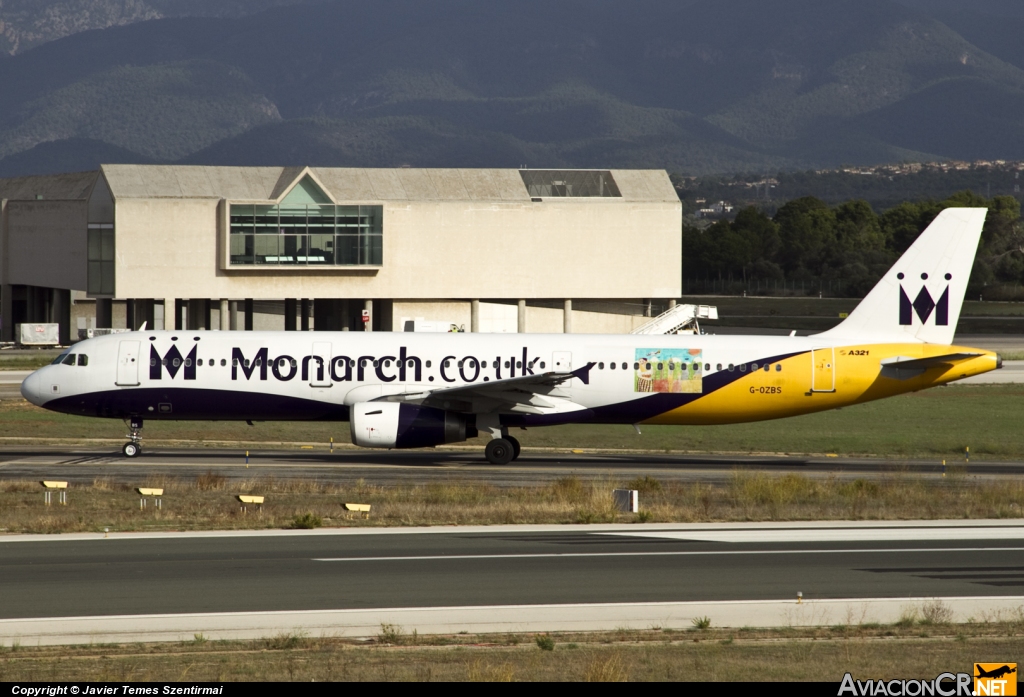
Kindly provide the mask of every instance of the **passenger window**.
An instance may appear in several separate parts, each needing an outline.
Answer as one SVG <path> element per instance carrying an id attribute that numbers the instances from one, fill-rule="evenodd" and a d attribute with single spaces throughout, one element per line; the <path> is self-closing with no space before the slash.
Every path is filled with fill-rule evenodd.
<path id="1" fill-rule="evenodd" d="M 757 371 L 759 368 L 759 364 L 755 363 L 753 363 L 752 366 L 752 371 Z"/>
<path id="2" fill-rule="evenodd" d="M 705 371 L 709 371 L 711 368 L 711 364 L 707 363 L 704 367 Z"/>
<path id="3" fill-rule="evenodd" d="M 451 361 L 447 359 L 444 362 L 444 367 L 446 368 L 450 368 L 451 366 Z"/>
<path id="4" fill-rule="evenodd" d="M 699 372 L 701 368 L 701 366 L 699 363 L 695 363 L 693 364 L 695 372 Z"/>
<path id="5" fill-rule="evenodd" d="M 657 365 L 657 369 L 660 370 L 662 370 L 664 366 L 663 365 L 662 363 L 658 363 Z"/>
<path id="6" fill-rule="evenodd" d="M 67 354 L 63 361 L 63 364 L 73 366 L 76 362 L 76 354 Z"/>
<path id="7" fill-rule="evenodd" d="M 722 369 L 722 364 L 717 364 L 716 369 L 716 370 L 721 371 Z"/>
<path id="8" fill-rule="evenodd" d="M 431 366 L 431 361 L 429 360 L 428 359 L 425 363 L 425 367 L 428 368 L 432 367 Z"/>
<path id="9" fill-rule="evenodd" d="M 645 365 L 645 369 L 647 370 L 651 370 L 652 366 L 651 363 L 646 363 Z"/>
<path id="10" fill-rule="evenodd" d="M 78 366 L 88 366 L 88 356 L 84 354 L 79 354 L 78 359 Z"/>
<path id="11" fill-rule="evenodd" d="M 781 372 L 782 368 L 781 364 L 776 364 L 776 372 Z"/>
<path id="12" fill-rule="evenodd" d="M 192 363 L 192 361 L 190 358 L 186 358 L 184 362 L 186 367 L 191 367 Z"/>
<path id="13" fill-rule="evenodd" d="M 509 361 L 506 361 L 504 362 L 504 366 L 507 370 L 510 366 L 510 362 Z"/>
<path id="14" fill-rule="evenodd" d="M 742 364 L 739 366 L 740 372 L 745 373 L 746 371 L 746 364 Z"/>
<path id="15" fill-rule="evenodd" d="M 221 359 L 220 363 L 222 367 L 223 366 L 226 366 L 226 359 Z"/>
<path id="16" fill-rule="evenodd" d="M 763 368 L 763 369 L 765 372 L 769 372 L 770 368 L 770 366 L 769 364 L 765 364 Z"/>
<path id="17" fill-rule="evenodd" d="M 516 363 L 516 367 L 519 368 L 523 367 L 522 366 L 522 362 L 521 361 L 517 361 Z"/>
<path id="18" fill-rule="evenodd" d="M 232 361 L 232 365 L 233 367 L 237 367 L 238 365 L 238 360 L 237 358 L 233 358 Z"/>
<path id="19" fill-rule="evenodd" d="M 546 366 L 546 365 L 544 361 L 541 361 L 540 366 L 543 370 Z"/>
<path id="20" fill-rule="evenodd" d="M 638 370 L 639 368 L 639 364 L 638 362 L 634 362 L 633 366 L 634 370 Z"/>
<path id="21" fill-rule="evenodd" d="M 379 367 L 379 361 L 375 359 L 372 362 L 373 367 Z"/>
<path id="22" fill-rule="evenodd" d="M 624 370 L 628 369 L 627 363 L 625 362 L 623 362 L 621 367 Z"/>
<path id="23" fill-rule="evenodd" d="M 603 370 L 604 368 L 604 363 L 602 362 L 601 361 L 598 365 L 599 370 Z"/>
<path id="24" fill-rule="evenodd" d="M 610 369 L 614 370 L 615 369 L 617 364 L 614 362 L 613 362 L 609 364 Z"/>
<path id="25" fill-rule="evenodd" d="M 197 366 L 201 367 L 202 365 L 203 367 L 203 359 L 197 359 Z"/>
<path id="26" fill-rule="evenodd" d="M 735 365 L 733 364 L 729 364 L 728 366 L 728 370 L 732 373 L 735 369 Z"/>

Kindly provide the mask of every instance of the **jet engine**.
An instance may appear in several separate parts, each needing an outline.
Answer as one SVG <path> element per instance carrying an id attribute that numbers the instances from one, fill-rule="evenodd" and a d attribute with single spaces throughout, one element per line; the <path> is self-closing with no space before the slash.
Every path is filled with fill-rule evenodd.
<path id="1" fill-rule="evenodd" d="M 464 415 L 435 408 L 391 402 L 362 402 L 352 405 L 350 415 L 352 441 L 361 447 L 397 449 L 405 448 L 430 447 L 447 443 L 461 442 L 478 434 L 475 426 L 468 423 Z"/>

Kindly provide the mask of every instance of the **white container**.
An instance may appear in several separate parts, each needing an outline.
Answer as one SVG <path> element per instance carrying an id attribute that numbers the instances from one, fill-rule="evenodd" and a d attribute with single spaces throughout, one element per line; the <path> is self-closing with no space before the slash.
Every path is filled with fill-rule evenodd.
<path id="1" fill-rule="evenodd" d="M 16 335 L 18 344 L 24 346 L 55 346 L 59 345 L 59 324 L 55 323 L 21 323 L 16 326 Z"/>

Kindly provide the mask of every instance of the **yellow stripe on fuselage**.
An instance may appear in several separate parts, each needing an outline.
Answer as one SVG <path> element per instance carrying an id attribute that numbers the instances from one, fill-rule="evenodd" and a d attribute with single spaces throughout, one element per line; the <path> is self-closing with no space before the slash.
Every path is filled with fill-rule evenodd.
<path id="1" fill-rule="evenodd" d="M 686 425 L 738 423 L 787 417 L 857 404 L 940 385 L 997 368 L 997 354 L 986 350 L 928 344 L 871 344 L 828 347 L 822 353 L 809 351 L 770 364 L 769 370 L 760 369 L 742 374 L 734 381 L 687 404 L 647 420 L 642 423 Z M 976 353 L 982 355 L 949 361 L 927 368 L 922 374 L 903 379 L 884 375 L 881 361 L 897 357 L 920 359 L 954 353 Z M 832 385 L 828 380 L 826 359 L 833 357 L 834 390 L 827 391 Z M 818 373 L 817 384 L 812 387 L 816 369 Z"/>

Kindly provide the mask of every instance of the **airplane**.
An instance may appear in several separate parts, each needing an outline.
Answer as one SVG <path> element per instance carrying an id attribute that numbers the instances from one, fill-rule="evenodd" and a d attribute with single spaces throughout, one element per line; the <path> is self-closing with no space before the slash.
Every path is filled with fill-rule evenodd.
<path id="1" fill-rule="evenodd" d="M 98 337 L 77 343 L 23 381 L 22 394 L 31 403 L 56 412 L 125 420 L 130 432 L 122 454 L 131 458 L 141 454 L 141 433 L 145 420 L 319 420 L 349 422 L 352 442 L 362 447 L 395 449 L 427 447 L 459 442 L 481 434 L 490 437 L 484 453 L 488 462 L 502 466 L 520 456 L 520 444 L 509 430 L 572 423 L 634 424 L 725 424 L 782 418 L 848 406 L 945 384 L 1002 367 L 1000 357 L 992 351 L 951 345 L 987 211 L 983 208 L 951 208 L 943 210 L 845 320 L 831 330 L 808 336 L 511 334 L 464 333 L 135 331 Z"/>
<path id="2" fill-rule="evenodd" d="M 991 678 L 998 679 L 1002 677 L 1016 672 L 1016 667 L 1012 668 L 1008 665 L 1004 665 L 990 671 L 987 671 L 981 668 L 979 664 L 975 664 L 977 675 L 973 676 L 976 678 Z"/>

